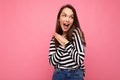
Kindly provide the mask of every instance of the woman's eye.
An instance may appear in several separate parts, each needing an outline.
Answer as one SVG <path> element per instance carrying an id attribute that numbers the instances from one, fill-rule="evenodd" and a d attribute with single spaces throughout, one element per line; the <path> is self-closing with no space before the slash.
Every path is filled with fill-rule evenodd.
<path id="1" fill-rule="evenodd" d="M 66 17 L 66 15 L 61 15 L 64 17 Z"/>
<path id="2" fill-rule="evenodd" d="M 72 19 L 74 19 L 74 17 L 72 16 L 69 17 Z"/>

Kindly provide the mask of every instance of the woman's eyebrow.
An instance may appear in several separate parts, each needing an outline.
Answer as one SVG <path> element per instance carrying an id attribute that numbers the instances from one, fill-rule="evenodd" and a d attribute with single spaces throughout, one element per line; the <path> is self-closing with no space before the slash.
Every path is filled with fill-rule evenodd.
<path id="1" fill-rule="evenodd" d="M 60 14 L 66 14 L 67 16 L 67 13 L 63 12 Z M 73 16 L 73 14 L 68 15 L 71 16 Z"/>
<path id="2" fill-rule="evenodd" d="M 67 14 L 64 12 L 60 13 L 63 14 Z"/>

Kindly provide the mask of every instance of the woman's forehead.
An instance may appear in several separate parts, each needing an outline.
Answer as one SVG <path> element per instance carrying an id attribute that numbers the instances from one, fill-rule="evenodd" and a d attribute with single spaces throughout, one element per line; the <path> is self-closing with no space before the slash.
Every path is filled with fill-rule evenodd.
<path id="1" fill-rule="evenodd" d="M 73 15 L 73 13 L 72 9 L 68 8 L 64 8 L 61 13 L 66 14 Z"/>

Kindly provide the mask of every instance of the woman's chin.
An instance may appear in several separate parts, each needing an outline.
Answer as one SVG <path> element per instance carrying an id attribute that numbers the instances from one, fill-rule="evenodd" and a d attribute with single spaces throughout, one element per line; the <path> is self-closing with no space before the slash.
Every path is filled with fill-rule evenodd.
<path id="1" fill-rule="evenodd" d="M 63 32 L 67 32 L 68 30 L 69 29 L 64 29 Z"/>

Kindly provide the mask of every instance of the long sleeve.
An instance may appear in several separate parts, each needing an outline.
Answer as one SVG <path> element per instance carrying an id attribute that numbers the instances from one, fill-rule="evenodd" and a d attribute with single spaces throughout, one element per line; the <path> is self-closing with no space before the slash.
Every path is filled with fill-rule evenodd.
<path id="1" fill-rule="evenodd" d="M 49 55 L 49 60 L 50 64 L 51 64 L 56 67 L 62 68 L 63 69 L 70 68 L 74 68 L 81 67 L 81 69 L 84 69 L 84 59 L 85 55 L 84 52 L 84 47 L 81 41 L 79 29 L 75 29 L 72 34 L 73 35 L 72 39 L 73 37 L 73 41 L 72 42 L 68 42 L 65 46 L 65 48 L 60 47 L 62 46 L 55 47 L 55 45 L 54 38 L 52 38 L 50 42 Z"/>
<path id="2" fill-rule="evenodd" d="M 66 48 L 65 49 L 67 50 L 68 54 L 72 56 L 72 58 L 77 64 L 82 66 L 83 64 L 84 66 L 84 56 L 85 58 L 84 49 L 84 45 L 83 47 L 79 34 L 80 36 L 79 32 L 80 34 L 79 29 L 75 29 L 73 33 L 73 37 L 74 37 L 73 43 L 70 42 L 66 44 Z"/>
<path id="3" fill-rule="evenodd" d="M 51 41 L 50 42 L 49 55 L 49 60 L 50 64 L 54 65 L 52 66 L 57 66 L 59 61 L 60 61 L 60 59 L 62 55 L 59 51 L 58 52 L 55 46 L 54 38 L 52 37 Z"/>

